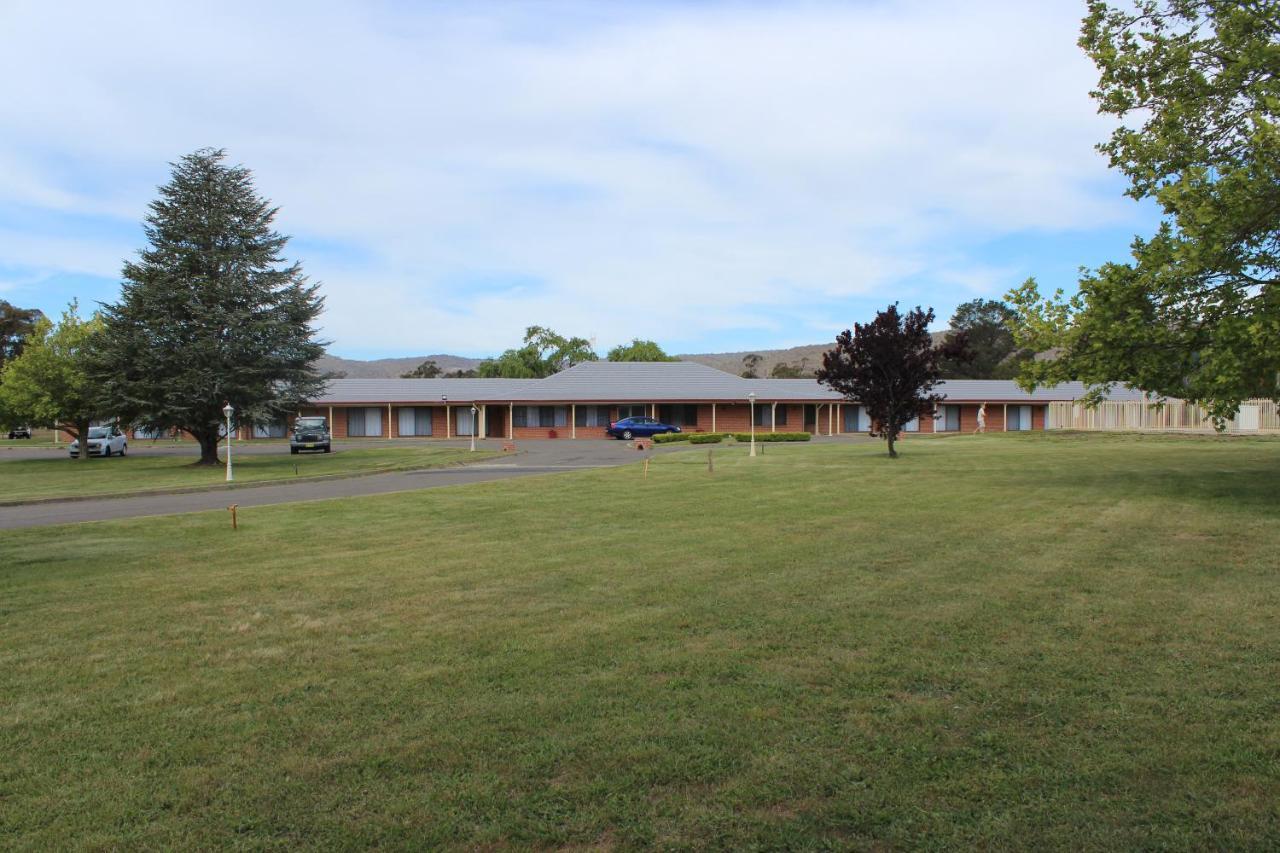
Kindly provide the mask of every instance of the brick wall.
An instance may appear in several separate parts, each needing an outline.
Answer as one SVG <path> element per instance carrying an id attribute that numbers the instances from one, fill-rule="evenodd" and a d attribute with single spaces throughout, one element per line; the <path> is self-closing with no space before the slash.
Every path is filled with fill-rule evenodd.
<path id="1" fill-rule="evenodd" d="M 777 432 L 793 432 L 811 429 L 821 435 L 826 435 L 830 424 L 836 434 L 844 433 L 842 410 L 853 404 L 837 404 L 830 421 L 825 403 L 818 409 L 817 423 L 803 424 L 804 404 L 778 403 L 778 411 L 787 410 L 787 421 L 776 426 Z M 749 432 L 751 427 L 750 407 L 749 403 L 717 403 L 715 407 L 714 432 Z M 459 411 L 467 407 L 460 405 L 450 407 L 450 422 L 446 431 L 444 407 L 431 405 L 433 438 L 458 437 L 457 422 Z M 494 438 L 505 438 L 508 434 L 509 406 L 502 404 L 489 404 L 487 408 L 487 435 Z M 332 409 L 331 431 L 335 439 L 347 439 L 347 409 L 360 407 L 336 406 Z M 687 432 L 713 432 L 712 404 L 698 404 L 697 424 L 684 427 Z M 1004 427 L 1004 404 L 988 404 L 986 414 L 987 432 L 1002 432 Z M 399 406 L 394 406 L 389 420 L 385 404 L 379 408 L 383 435 L 399 436 Z M 978 404 L 961 404 L 961 433 L 974 433 L 977 425 Z M 550 427 L 515 427 L 514 439 L 547 439 Z M 575 432 L 578 439 L 606 439 L 605 427 L 578 427 Z M 1044 430 L 1047 411 L 1046 405 L 1032 405 L 1033 430 Z M 570 423 L 555 429 L 558 438 L 570 438 L 574 432 L 571 410 L 567 413 Z M 303 416 L 330 416 L 329 407 L 306 407 L 300 411 Z M 769 409 L 771 402 L 757 403 L 757 408 L 764 408 L 763 423 L 756 431 L 770 431 Z M 932 417 L 921 417 L 919 433 L 932 433 L 937 422 Z M 614 405 L 609 412 L 610 422 L 617 419 L 618 409 Z"/>

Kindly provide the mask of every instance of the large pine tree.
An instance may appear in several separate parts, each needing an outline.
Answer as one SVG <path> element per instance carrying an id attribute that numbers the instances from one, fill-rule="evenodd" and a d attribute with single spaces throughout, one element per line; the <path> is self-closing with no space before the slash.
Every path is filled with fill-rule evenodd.
<path id="1" fill-rule="evenodd" d="M 320 389 L 324 380 L 311 366 L 324 350 L 312 326 L 324 303 L 297 263 L 286 262 L 281 254 L 289 238 L 272 229 L 277 209 L 256 193 L 249 169 L 225 165 L 223 149 L 201 149 L 173 164 L 172 180 L 160 188 L 144 227 L 148 242 L 136 261 L 125 262 L 121 301 L 102 310 L 105 326 L 93 370 L 119 416 L 157 429 L 179 428 L 190 432 L 201 444 L 200 464 L 216 464 L 223 405 L 230 401 L 241 423 L 263 423 L 280 417 Z"/>

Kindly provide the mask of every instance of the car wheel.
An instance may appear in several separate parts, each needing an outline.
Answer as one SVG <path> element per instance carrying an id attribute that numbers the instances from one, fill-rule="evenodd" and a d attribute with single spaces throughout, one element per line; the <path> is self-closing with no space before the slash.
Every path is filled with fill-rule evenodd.
<path id="1" fill-rule="evenodd" d="M 634 437 L 630 430 L 623 431 L 622 438 L 625 440 L 630 440 Z"/>
<path id="2" fill-rule="evenodd" d="M 322 451 L 327 454 L 331 452 L 331 447 L 327 444 Z"/>
<path id="3" fill-rule="evenodd" d="M 127 443 L 122 444 L 121 450 L 119 455 L 122 457 L 126 455 L 127 449 Z"/>
<path id="4" fill-rule="evenodd" d="M 295 447 L 291 447 L 290 450 L 291 455 L 296 455 L 299 453 L 299 449 Z"/>

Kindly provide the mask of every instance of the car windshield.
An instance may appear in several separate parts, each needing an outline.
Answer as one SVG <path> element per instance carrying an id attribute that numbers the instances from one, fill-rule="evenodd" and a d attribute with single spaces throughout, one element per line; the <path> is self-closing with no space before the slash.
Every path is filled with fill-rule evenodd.
<path id="1" fill-rule="evenodd" d="M 323 429 L 325 422 L 325 418 L 299 418 L 295 424 L 295 429 L 299 430 L 310 429 Z"/>
<path id="2" fill-rule="evenodd" d="M 100 439 L 109 437 L 111 434 L 111 428 L 107 427 L 91 427 L 89 431 L 88 438 L 93 439 Z"/>

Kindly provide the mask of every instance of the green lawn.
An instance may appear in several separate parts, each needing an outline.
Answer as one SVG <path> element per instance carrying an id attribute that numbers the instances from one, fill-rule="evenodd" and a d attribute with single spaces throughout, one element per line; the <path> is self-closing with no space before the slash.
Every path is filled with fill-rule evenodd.
<path id="1" fill-rule="evenodd" d="M 874 443 L 773 447 L 753 461 L 743 448 L 717 449 L 713 476 L 702 449 L 656 457 L 644 481 L 640 465 L 358 499 L 244 510 L 236 533 L 221 512 L 0 534 L 0 847 L 471 847 L 1202 848 L 1276 849 L 1280 837 L 1280 441 L 1043 435 L 905 441 L 895 463 Z"/>
<path id="2" fill-rule="evenodd" d="M 150 490 L 180 489 L 225 484 L 225 467 L 194 466 L 200 451 L 194 446 L 188 454 L 168 456 L 131 456 L 102 459 L 71 460 L 65 453 L 37 459 L 7 459 L 0 453 L 0 502 L 88 495 L 126 494 Z M 287 443 L 281 443 L 275 453 L 233 455 L 234 478 L 238 483 L 426 468 L 485 459 L 495 453 L 429 445 L 343 450 L 328 454 L 289 454 Z"/>

